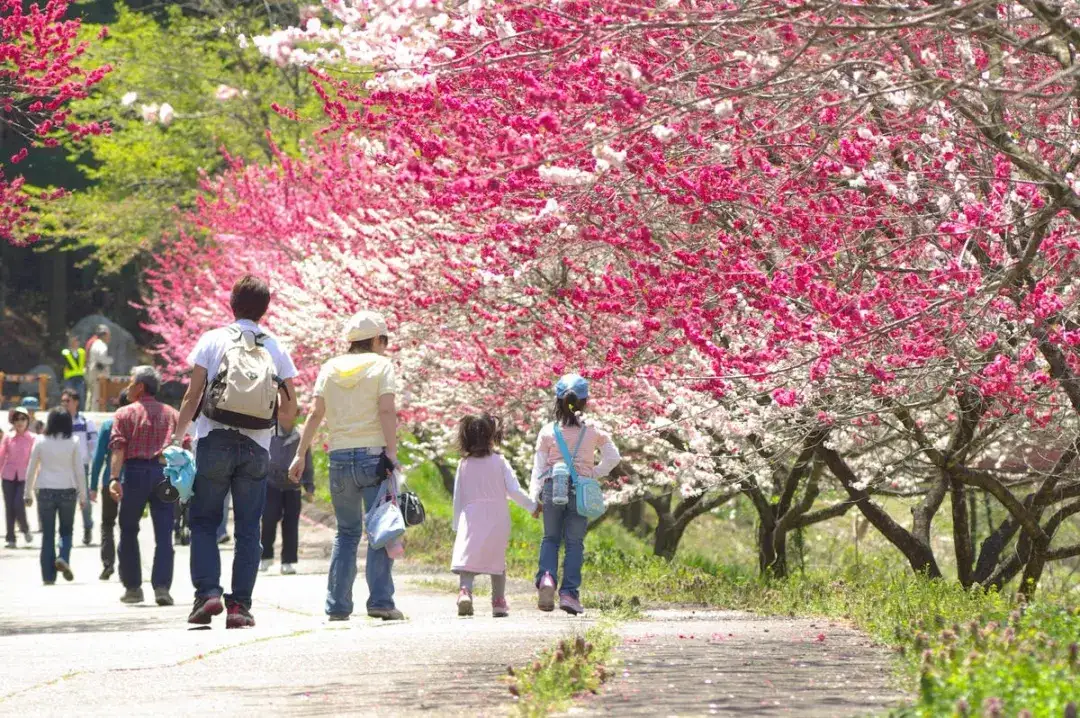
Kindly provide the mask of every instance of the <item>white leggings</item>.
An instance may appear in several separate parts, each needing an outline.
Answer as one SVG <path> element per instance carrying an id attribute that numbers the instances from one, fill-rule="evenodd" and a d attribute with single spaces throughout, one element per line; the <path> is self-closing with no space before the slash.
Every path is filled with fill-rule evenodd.
<path id="1" fill-rule="evenodd" d="M 492 599 L 496 600 L 505 598 L 506 582 L 505 572 L 498 574 L 491 574 L 492 594 Z M 471 572 L 459 571 L 460 587 L 467 590 L 472 594 L 474 579 L 479 574 Z"/>

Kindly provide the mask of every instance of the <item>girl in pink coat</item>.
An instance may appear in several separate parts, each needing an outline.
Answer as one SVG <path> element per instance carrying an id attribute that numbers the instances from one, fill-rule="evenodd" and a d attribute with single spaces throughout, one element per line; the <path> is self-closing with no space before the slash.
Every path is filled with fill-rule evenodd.
<path id="1" fill-rule="evenodd" d="M 453 499 L 453 523 L 456 533 L 451 569 L 460 576 L 460 588 L 457 604 L 459 616 L 473 616 L 472 582 L 477 574 L 490 574 L 492 584 L 492 610 L 494 618 L 509 616 L 509 610 L 505 595 L 506 552 L 511 528 L 508 497 L 536 516 L 538 504 L 523 491 L 512 468 L 503 456 L 494 450 L 501 436 L 500 421 L 487 414 L 480 416 L 466 416 L 460 423 L 458 440 L 462 458 L 455 479 Z"/>

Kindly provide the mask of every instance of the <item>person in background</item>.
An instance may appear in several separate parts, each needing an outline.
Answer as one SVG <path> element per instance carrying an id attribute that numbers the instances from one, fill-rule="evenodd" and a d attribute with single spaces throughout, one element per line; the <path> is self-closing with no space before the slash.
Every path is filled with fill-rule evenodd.
<path id="1" fill-rule="evenodd" d="M 18 407 L 9 412 L 9 422 L 14 428 L 0 439 L 0 476 L 2 484 L 6 523 L 6 547 L 12 549 L 16 547 L 16 523 L 22 533 L 28 546 L 33 543 L 27 519 L 25 500 L 25 488 L 31 452 L 35 442 L 35 436 L 30 430 L 31 414 L 24 408 Z"/>
<path id="2" fill-rule="evenodd" d="M 70 582 L 74 577 L 70 565 L 75 507 L 77 503 L 84 506 L 88 503 L 85 469 L 80 452 L 78 440 L 73 437 L 71 414 L 61 409 L 55 409 L 49 412 L 44 438 L 35 442 L 31 454 L 28 470 L 25 503 L 31 507 L 37 498 L 39 520 L 42 527 L 41 566 L 42 578 L 45 585 L 54 585 L 58 571 Z M 57 518 L 59 521 L 60 548 L 58 557 L 55 546 Z"/>
<path id="3" fill-rule="evenodd" d="M 108 376 L 112 364 L 114 360 L 110 355 L 108 345 L 111 341 L 111 332 L 107 325 L 102 324 L 97 327 L 94 334 L 88 342 L 87 347 L 88 356 L 87 363 L 87 391 L 86 406 L 88 411 L 104 410 L 104 397 L 99 396 L 99 377 Z"/>
<path id="4" fill-rule="evenodd" d="M 64 389 L 61 395 L 61 403 L 63 407 L 72 416 L 73 435 L 78 439 L 85 475 L 87 474 L 92 453 L 92 447 L 96 447 L 97 431 L 94 422 L 80 412 L 79 395 L 74 389 Z M 97 500 L 97 493 L 95 489 L 90 494 L 90 501 L 84 504 L 82 509 L 83 533 L 83 546 L 89 546 L 92 542 L 92 531 L 94 524 L 91 504 Z"/>
<path id="5" fill-rule="evenodd" d="M 330 621 L 348 621 L 354 609 L 353 590 L 356 574 L 356 556 L 363 530 L 364 516 L 378 498 L 381 485 L 392 469 L 400 467 L 397 457 L 396 377 L 392 361 L 386 354 L 389 342 L 387 325 L 382 315 L 371 311 L 361 311 L 346 321 L 344 334 L 349 346 L 348 352 L 331 359 L 322 366 L 314 387 L 315 405 L 304 426 L 300 445 L 290 468 L 290 478 L 297 483 L 306 466 L 308 451 L 324 418 L 329 428 L 330 462 L 329 481 L 337 525 L 329 570 L 326 611 Z M 368 545 L 365 567 L 365 576 L 369 593 L 366 606 L 368 616 L 385 620 L 402 620 L 404 616 L 394 603 L 393 561 L 385 547 L 376 549 Z"/>
<path id="6" fill-rule="evenodd" d="M 301 486 L 289 480 L 288 470 L 299 446 L 300 436 L 291 420 L 287 422 L 279 422 L 279 430 L 272 438 L 270 448 L 270 468 L 268 474 L 267 496 L 262 521 L 262 559 L 260 567 L 262 571 L 268 570 L 273 561 L 277 526 L 280 521 L 282 528 L 281 575 L 291 575 L 296 573 L 295 565 L 298 560 L 298 529 L 301 510 Z M 311 454 L 308 449 L 301 481 L 304 492 L 304 499 L 311 501 L 314 491 L 313 469 Z"/>
<path id="7" fill-rule="evenodd" d="M 97 494 L 99 479 L 102 487 L 101 502 L 101 549 L 100 553 L 103 569 L 99 576 L 100 580 L 109 580 L 114 573 L 116 556 L 115 530 L 118 514 L 118 504 L 107 489 L 108 483 L 107 478 L 111 460 L 110 441 L 115 417 L 110 417 L 103 422 L 99 432 L 90 474 L 90 492 L 92 497 Z M 121 408 L 129 404 L 126 390 L 119 395 L 118 406 Z"/>
<path id="8" fill-rule="evenodd" d="M 133 369 L 130 382 L 126 390 L 130 404 L 116 411 L 109 444 L 111 451 L 109 490 L 119 505 L 120 540 L 118 554 L 121 568 L 120 577 L 126 589 L 120 600 L 125 603 L 141 603 L 144 599 L 142 584 L 142 567 L 138 537 L 143 510 L 149 504 L 155 539 L 155 549 L 151 579 L 157 606 L 171 606 L 174 602 L 169 592 L 173 578 L 174 552 L 172 543 L 173 505 L 158 496 L 154 489 L 165 480 L 160 456 L 177 427 L 178 413 L 173 407 L 157 402 L 156 395 L 161 382 L 157 372 L 152 366 L 138 366 Z"/>
<path id="9" fill-rule="evenodd" d="M 79 396 L 80 406 L 86 406 L 86 383 L 87 351 L 79 345 L 78 339 L 73 333 L 69 338 L 69 346 L 62 351 L 63 363 L 63 388 L 75 390 Z"/>
<path id="10" fill-rule="evenodd" d="M 241 421 L 232 424 L 210 419 L 203 410 L 196 423 L 197 447 L 194 493 L 189 504 L 191 532 L 191 575 L 196 597 L 188 621 L 199 626 L 210 624 L 213 617 L 227 610 L 226 629 L 254 627 L 255 620 L 251 613 L 252 596 L 260 565 L 260 523 L 265 502 L 269 452 L 273 428 L 244 428 Z M 203 404 L 208 389 L 221 372 L 226 354 L 250 345 L 259 348 L 258 357 L 273 365 L 278 422 L 296 416 L 296 398 L 292 379 L 298 374 L 291 358 L 259 324 L 266 313 L 272 296 L 266 281 L 246 274 L 232 286 L 230 301 L 234 323 L 203 333 L 188 358 L 193 370 L 174 435 L 174 444 L 180 441 Z M 232 494 L 235 544 L 233 556 L 231 594 L 225 594 L 221 582 L 221 559 L 216 532 L 223 518 L 223 504 L 226 494 Z"/>

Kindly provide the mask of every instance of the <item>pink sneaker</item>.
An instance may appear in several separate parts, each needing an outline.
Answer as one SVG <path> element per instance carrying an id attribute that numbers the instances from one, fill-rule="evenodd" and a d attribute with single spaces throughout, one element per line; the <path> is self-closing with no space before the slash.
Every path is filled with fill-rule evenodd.
<path id="1" fill-rule="evenodd" d="M 583 608 L 578 599 L 567 593 L 560 594 L 560 609 L 569 614 L 576 615 L 583 613 Z"/>
<path id="2" fill-rule="evenodd" d="M 461 588 L 457 601 L 458 615 L 461 616 L 473 616 L 474 612 L 472 595 L 466 588 Z"/>
<path id="3" fill-rule="evenodd" d="M 538 588 L 538 606 L 539 610 L 549 612 L 554 610 L 555 606 L 555 597 L 556 587 L 555 582 L 550 573 L 545 573 L 541 579 Z"/>
<path id="4" fill-rule="evenodd" d="M 496 618 L 509 616 L 509 608 L 507 600 L 504 598 L 492 599 L 492 615 Z"/>

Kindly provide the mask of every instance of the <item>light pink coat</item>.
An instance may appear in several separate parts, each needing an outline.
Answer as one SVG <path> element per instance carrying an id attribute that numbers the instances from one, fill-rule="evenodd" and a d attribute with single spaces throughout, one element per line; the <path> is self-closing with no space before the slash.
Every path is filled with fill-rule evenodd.
<path id="1" fill-rule="evenodd" d="M 452 571 L 488 574 L 500 574 L 505 572 L 506 566 L 505 556 L 511 529 L 509 510 L 507 500 L 511 499 L 530 512 L 535 510 L 536 502 L 529 498 L 521 488 L 511 466 L 500 454 L 493 454 L 482 458 L 471 457 L 463 459 L 458 466 L 453 495 L 454 526 L 457 533 L 453 552 Z"/>

